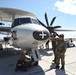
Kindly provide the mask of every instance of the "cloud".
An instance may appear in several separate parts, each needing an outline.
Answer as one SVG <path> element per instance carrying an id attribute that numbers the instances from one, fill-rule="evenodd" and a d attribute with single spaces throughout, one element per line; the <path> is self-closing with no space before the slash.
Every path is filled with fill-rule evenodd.
<path id="1" fill-rule="evenodd" d="M 76 15 L 76 0 L 65 0 L 62 2 L 58 1 L 55 3 L 55 7 L 57 7 L 58 11 L 68 14 L 72 15 Z"/>

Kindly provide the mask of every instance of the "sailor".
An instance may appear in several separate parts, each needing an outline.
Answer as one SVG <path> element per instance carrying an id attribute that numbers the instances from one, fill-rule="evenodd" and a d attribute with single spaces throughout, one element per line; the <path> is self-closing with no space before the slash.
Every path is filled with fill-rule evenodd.
<path id="1" fill-rule="evenodd" d="M 64 35 L 62 33 L 59 37 L 59 39 L 57 41 L 56 54 L 56 68 L 59 68 L 60 60 L 61 58 L 61 69 L 64 69 L 65 67 L 65 54 L 67 46 L 65 41 L 64 40 Z"/>

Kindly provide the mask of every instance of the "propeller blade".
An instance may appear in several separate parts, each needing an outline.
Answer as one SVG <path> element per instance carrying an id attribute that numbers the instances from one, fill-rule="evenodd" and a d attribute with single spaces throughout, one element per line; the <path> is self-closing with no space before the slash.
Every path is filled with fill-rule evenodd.
<path id="1" fill-rule="evenodd" d="M 61 26 L 54 26 L 54 30 L 56 28 L 61 28 Z"/>
<path id="2" fill-rule="evenodd" d="M 45 18 L 47 26 L 49 26 L 47 15 L 45 12 Z"/>
<path id="3" fill-rule="evenodd" d="M 36 20 L 38 20 L 40 24 L 46 28 L 46 25 L 43 23 L 38 19 Z"/>
<path id="4" fill-rule="evenodd" d="M 51 22 L 50 25 L 50 26 L 53 25 L 54 21 L 56 18 L 57 17 L 54 17 Z"/>
<path id="5" fill-rule="evenodd" d="M 50 34 L 54 31 L 54 28 L 52 27 L 45 27 L 49 30 Z"/>
<path id="6" fill-rule="evenodd" d="M 59 34 L 57 32 L 53 31 L 54 35 L 55 33 L 57 37 L 58 36 L 59 38 Z"/>
<path id="7" fill-rule="evenodd" d="M 49 39 L 46 43 L 46 49 L 48 45 L 48 50 L 49 48 L 49 41 L 50 43 Z"/>
<path id="8" fill-rule="evenodd" d="M 60 28 L 62 26 L 53 26 L 55 27 L 51 26 L 52 27 L 46 27 L 49 31 L 51 35 L 52 32 L 53 34 L 56 28 Z"/>
<path id="9" fill-rule="evenodd" d="M 52 33 L 56 34 L 56 36 L 60 37 L 59 36 L 59 34 L 54 31 Z M 50 41 L 49 39 L 46 43 L 46 45 L 48 45 Z M 50 33 L 50 34 L 51 34 L 51 33 Z"/>

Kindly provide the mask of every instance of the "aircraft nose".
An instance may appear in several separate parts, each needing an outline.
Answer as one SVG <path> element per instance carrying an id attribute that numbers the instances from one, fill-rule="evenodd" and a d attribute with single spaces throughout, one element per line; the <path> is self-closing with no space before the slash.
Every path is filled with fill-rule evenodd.
<path id="1" fill-rule="evenodd" d="M 49 32 L 47 31 L 34 31 L 33 34 L 34 39 L 41 41 L 43 40 L 47 40 L 49 37 Z"/>

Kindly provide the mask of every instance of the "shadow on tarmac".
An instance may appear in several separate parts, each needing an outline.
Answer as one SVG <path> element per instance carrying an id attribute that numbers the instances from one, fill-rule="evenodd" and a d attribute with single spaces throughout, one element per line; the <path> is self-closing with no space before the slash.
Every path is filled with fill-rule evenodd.
<path id="1" fill-rule="evenodd" d="M 12 48 L 8 48 L 2 52 L 0 52 L 0 58 L 7 57 L 19 54 L 21 51 L 22 50 L 16 50 Z"/>
<path id="2" fill-rule="evenodd" d="M 47 51 L 46 49 L 40 49 L 39 51 L 41 55 L 46 56 L 52 56 L 53 54 L 51 51 L 50 53 L 48 52 L 53 50 L 51 49 Z"/>
<path id="3" fill-rule="evenodd" d="M 55 70 L 56 75 L 67 75 L 69 74 L 66 74 L 65 69 L 64 70 L 58 69 Z M 50 67 L 50 71 L 51 70 L 56 68 L 56 64 L 54 63 L 52 63 Z"/>
<path id="4" fill-rule="evenodd" d="M 25 74 L 28 75 L 45 75 L 45 74 L 42 68 L 38 65 L 39 66 L 35 66 L 34 68 L 34 66 L 29 69 Z"/>
<path id="5" fill-rule="evenodd" d="M 45 71 L 46 72 L 47 72 L 53 69 L 55 69 L 55 75 L 69 75 L 67 74 L 66 74 L 65 70 L 57 69 L 56 68 L 56 64 L 54 63 L 52 63 L 50 67 L 51 68 Z"/>
<path id="6" fill-rule="evenodd" d="M 69 75 L 67 74 L 66 74 L 65 70 L 57 69 L 55 71 L 56 75 Z"/>
<path id="7" fill-rule="evenodd" d="M 37 66 L 32 66 L 28 68 L 28 71 L 24 72 L 23 71 L 19 71 L 15 72 L 16 63 L 17 61 L 18 55 L 13 55 L 15 56 L 9 56 L 11 57 L 7 56 L 9 57 L 0 58 L 0 68 L 1 66 L 0 71 L 0 75 L 45 75 L 44 71 L 43 70 L 39 65 Z"/>
<path id="8" fill-rule="evenodd" d="M 9 75 L 40 75 L 38 74 L 42 75 L 46 75 L 45 74 L 43 70 L 39 65 L 37 66 L 33 66 L 29 67 L 27 72 L 19 71 L 15 72 L 16 63 L 18 58 L 18 56 L 21 51 L 19 50 L 17 50 L 10 48 L 6 51 L 8 52 L 1 52 L 0 55 L 0 68 L 1 66 L 0 71 L 0 75 L 6 75 L 4 74 Z"/>

